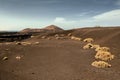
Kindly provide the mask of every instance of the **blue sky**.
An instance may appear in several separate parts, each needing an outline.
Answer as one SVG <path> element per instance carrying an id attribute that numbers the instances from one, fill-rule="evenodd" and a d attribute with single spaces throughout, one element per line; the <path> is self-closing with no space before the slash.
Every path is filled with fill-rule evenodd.
<path id="1" fill-rule="evenodd" d="M 49 25 L 53 24 L 61 27 L 65 29 L 69 29 L 76 28 L 93 26 L 93 27 L 97 25 L 106 26 L 119 26 L 120 24 L 120 0 L 0 0 L 0 30 L 20 30 L 26 28 L 42 28 L 48 25 Z"/>

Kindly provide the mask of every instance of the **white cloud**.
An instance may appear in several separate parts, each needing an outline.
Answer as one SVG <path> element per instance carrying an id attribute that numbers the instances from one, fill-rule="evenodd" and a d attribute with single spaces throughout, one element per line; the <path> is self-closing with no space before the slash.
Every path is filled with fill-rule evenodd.
<path id="1" fill-rule="evenodd" d="M 107 19 L 107 21 L 112 20 L 120 20 L 120 9 L 116 10 L 114 10 L 100 14 L 101 15 L 97 15 L 93 17 L 94 19 L 102 21 L 106 21 Z"/>
<path id="2" fill-rule="evenodd" d="M 114 10 L 100 14 L 93 17 L 93 22 L 96 23 L 103 25 L 109 25 L 113 26 L 116 25 L 120 25 L 120 21 L 119 23 L 120 19 L 120 9 L 116 9 L 118 10 Z"/>
<path id="3" fill-rule="evenodd" d="M 66 18 L 60 17 L 56 17 L 54 20 L 53 24 L 57 25 L 65 29 L 69 29 L 76 26 L 77 25 L 77 21 L 69 20 L 64 19 Z"/>
<path id="4" fill-rule="evenodd" d="M 63 23 L 67 21 L 63 18 L 61 17 L 60 17 L 56 17 L 54 21 L 54 22 L 59 23 Z"/>
<path id="5" fill-rule="evenodd" d="M 59 17 L 55 18 L 54 23 L 57 25 L 63 26 L 63 24 L 65 28 L 70 29 L 68 28 L 81 27 L 91 27 L 89 26 L 93 27 L 97 25 L 104 26 L 120 26 L 120 9 L 115 9 L 117 10 L 114 10 L 106 12 L 96 15 L 95 16 L 84 19 L 74 21 L 70 20 L 69 21 L 62 17 Z M 70 27 L 67 27 L 68 26 Z"/>
<path id="6" fill-rule="evenodd" d="M 81 27 L 89 26 L 87 27 L 92 26 L 100 25 L 103 26 L 119 26 L 120 24 L 120 9 L 115 9 L 117 10 L 114 10 L 106 12 L 96 15 L 95 16 L 84 19 L 74 21 L 70 20 L 72 21 L 68 21 L 64 18 L 59 18 L 59 17 L 55 19 L 55 22 L 60 23 L 68 24 L 66 25 L 69 26 L 67 25 L 72 26 L 79 26 L 77 27 L 83 26 Z"/>
<path id="7" fill-rule="evenodd" d="M 77 21 L 69 21 L 62 17 L 56 17 L 54 21 L 56 23 L 65 23 L 63 24 L 71 23 L 75 23 Z"/>

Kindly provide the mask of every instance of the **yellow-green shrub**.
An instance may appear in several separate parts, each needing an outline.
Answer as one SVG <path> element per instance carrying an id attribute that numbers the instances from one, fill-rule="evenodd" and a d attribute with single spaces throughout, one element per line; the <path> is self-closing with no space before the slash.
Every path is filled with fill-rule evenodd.
<path id="1" fill-rule="evenodd" d="M 94 50 L 97 51 L 110 51 L 110 48 L 108 47 L 98 47 Z"/>
<path id="2" fill-rule="evenodd" d="M 87 44 L 82 48 L 85 49 L 89 49 L 93 47 L 93 44 L 89 43 Z"/>
<path id="3" fill-rule="evenodd" d="M 93 61 L 91 65 L 97 68 L 108 68 L 112 66 L 108 63 L 104 61 L 94 61 L 94 63 Z"/>
<path id="4" fill-rule="evenodd" d="M 95 56 L 96 59 L 99 59 L 107 61 L 110 60 L 114 59 L 114 54 L 113 56 L 110 52 L 102 51 L 98 51 Z"/>
<path id="5" fill-rule="evenodd" d="M 81 39 L 81 38 L 73 36 L 71 36 L 72 41 L 73 40 L 77 40 L 80 41 Z"/>
<path id="6" fill-rule="evenodd" d="M 97 44 L 92 44 L 94 45 L 90 48 L 96 49 L 101 46 Z"/>
<path id="7" fill-rule="evenodd" d="M 95 40 L 92 38 L 87 38 L 82 41 L 86 42 L 93 42 Z"/>

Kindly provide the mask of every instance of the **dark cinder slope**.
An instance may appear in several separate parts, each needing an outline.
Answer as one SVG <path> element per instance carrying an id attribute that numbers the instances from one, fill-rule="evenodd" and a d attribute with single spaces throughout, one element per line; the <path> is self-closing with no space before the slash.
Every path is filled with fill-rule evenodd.
<path id="1" fill-rule="evenodd" d="M 91 66 L 91 61 L 92 63 L 95 59 L 94 60 L 95 51 L 91 49 L 89 50 L 85 50 L 82 48 L 85 44 L 87 44 L 82 41 L 76 41 L 68 39 L 64 40 L 58 40 L 52 39 L 52 40 L 36 38 L 36 37 L 26 40 L 27 41 L 33 43 L 37 41 L 41 42 L 37 45 L 33 44 L 24 46 L 25 45 L 16 45 L 15 42 L 6 45 L 5 43 L 0 44 L 0 80 L 119 80 L 120 78 L 120 64 L 119 66 L 120 60 L 120 53 L 119 48 L 120 44 L 119 39 L 120 41 L 120 28 L 85 28 L 81 29 L 77 29 L 66 31 L 60 32 L 56 34 L 63 34 L 68 35 L 66 34 L 71 33 L 76 36 L 83 38 L 91 37 L 95 39 L 95 43 L 97 43 L 103 46 L 107 46 L 111 48 L 111 52 L 115 55 L 115 59 L 109 62 L 112 66 L 111 68 L 99 69 Z M 18 54 L 23 56 L 20 61 L 15 59 L 15 58 Z M 2 57 L 5 57 L 3 56 L 8 56 L 8 60 L 4 61 L 2 61 Z M 48 36 L 54 36 L 55 33 L 51 33 L 53 34 L 48 34 Z"/>

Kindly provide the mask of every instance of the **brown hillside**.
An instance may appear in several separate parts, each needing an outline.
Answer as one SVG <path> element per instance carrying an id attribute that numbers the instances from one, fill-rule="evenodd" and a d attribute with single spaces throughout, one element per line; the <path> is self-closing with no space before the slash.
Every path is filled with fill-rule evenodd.
<path id="1" fill-rule="evenodd" d="M 23 45 L 19 45 L 14 42 L 7 44 L 9 43 L 0 43 L 0 80 L 119 80 L 120 78 L 120 64 L 119 66 L 120 60 L 120 49 L 119 51 L 120 43 L 120 29 L 119 27 L 115 27 L 113 28 L 85 28 L 70 30 L 58 32 L 51 33 L 44 35 L 47 37 L 43 38 L 42 39 L 39 35 L 23 41 L 25 41 L 32 44 Z M 84 50 L 83 47 L 86 43 L 82 41 L 78 41 L 72 40 L 67 36 L 70 32 L 73 35 L 79 37 L 83 38 L 82 39 L 86 38 L 91 37 L 96 41 L 92 42 L 95 43 L 102 45 L 100 46 L 105 46 L 110 47 L 110 50 L 115 57 L 116 58 L 108 62 L 113 66 L 109 68 L 102 68 L 104 69 L 98 68 L 96 68 L 90 65 L 95 60 L 94 56 L 96 52 L 92 49 Z M 57 34 L 61 37 L 64 39 L 55 39 L 55 34 Z M 4 56 L 8 56 L 8 60 L 2 60 Z M 22 56 L 20 60 L 16 59 L 16 56 Z M 50 38 L 52 39 L 47 39 Z"/>

